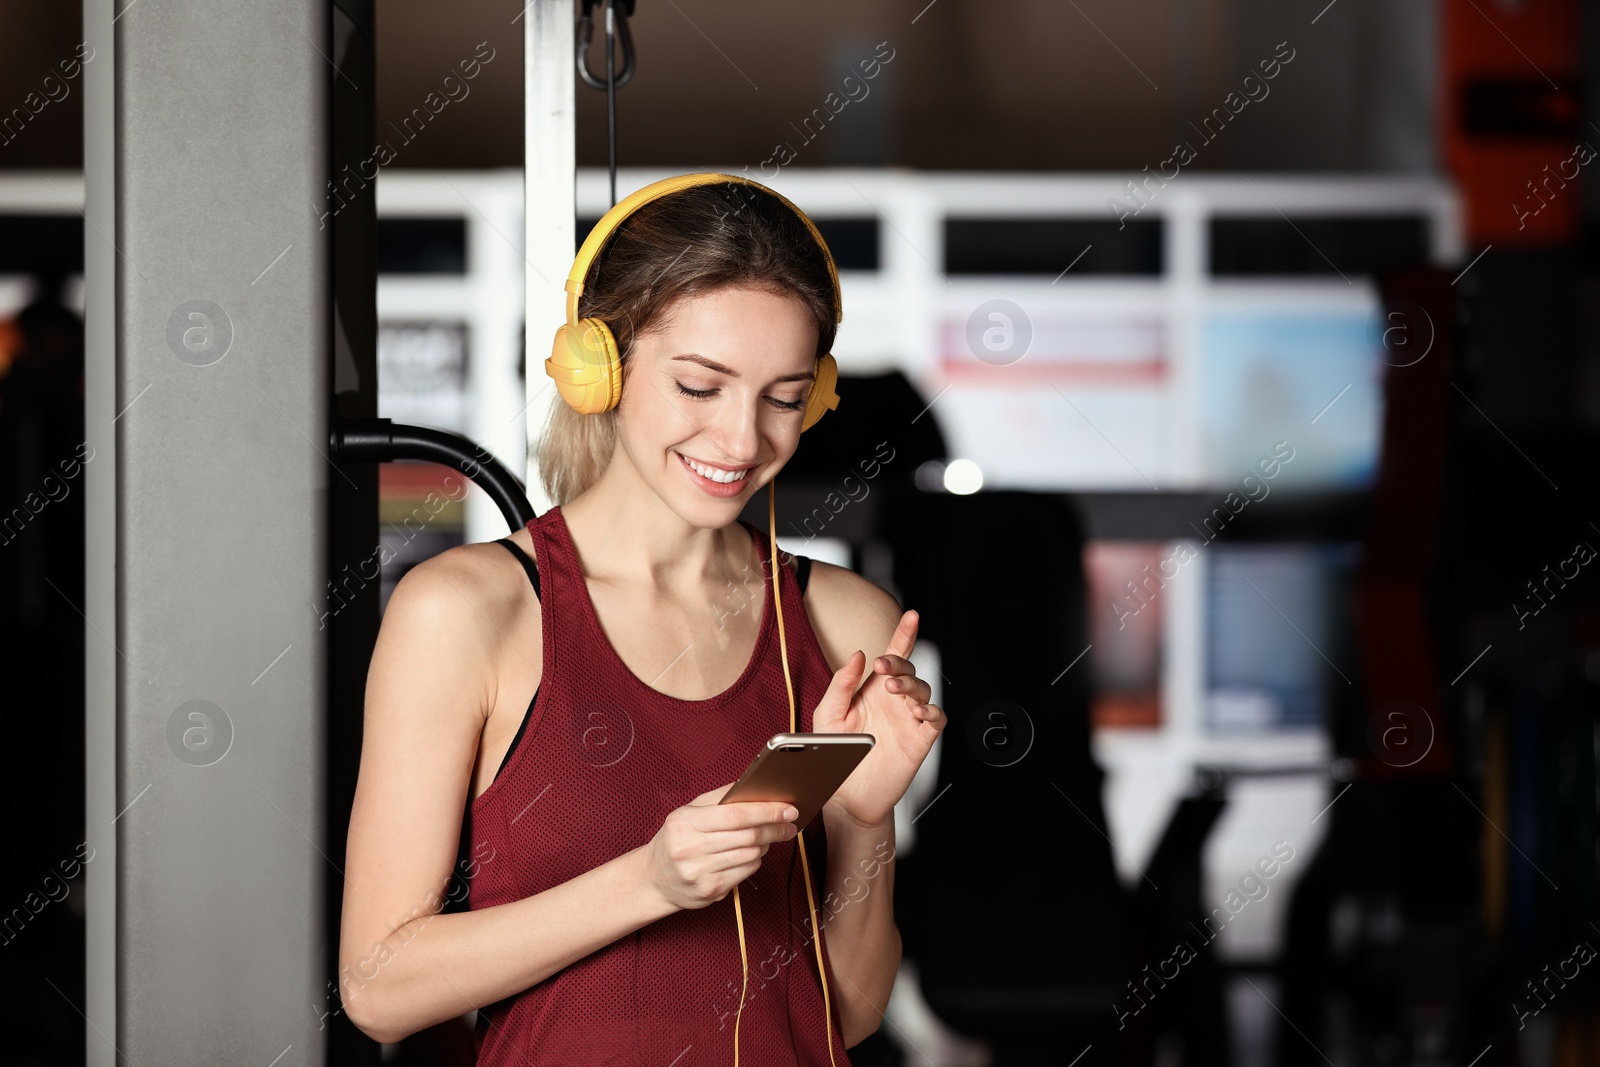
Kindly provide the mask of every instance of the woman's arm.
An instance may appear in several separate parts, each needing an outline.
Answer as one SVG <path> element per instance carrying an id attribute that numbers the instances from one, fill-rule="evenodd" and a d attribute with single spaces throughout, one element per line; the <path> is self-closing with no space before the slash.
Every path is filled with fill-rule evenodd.
<path id="1" fill-rule="evenodd" d="M 830 996 L 837 1001 L 845 1046 L 849 1048 L 878 1030 L 903 956 L 901 938 L 893 913 L 895 829 L 892 817 L 877 825 L 864 826 L 847 818 L 830 802 L 823 810 L 829 852 L 824 898 L 818 905 L 825 943 L 838 988 L 830 988 Z M 815 560 L 805 597 L 808 615 L 830 668 L 837 672 L 858 648 L 873 656 L 888 645 L 903 610 L 886 590 L 846 569 Z"/>
<path id="2" fill-rule="evenodd" d="M 485 591 L 511 588 L 533 596 L 523 583 L 508 585 L 483 556 L 467 546 L 416 566 L 397 585 L 384 616 L 368 676 L 363 746 L 347 850 L 340 948 L 340 991 L 344 1009 L 363 1032 L 385 1044 L 521 991 L 617 939 L 677 910 L 647 875 L 647 844 L 558 886 L 515 902 L 468 912 L 440 914 L 460 840 L 462 818 L 482 728 L 496 693 L 494 655 L 516 607 Z M 538 638 L 519 652 L 538 657 Z"/>
<path id="3" fill-rule="evenodd" d="M 830 995 L 837 1004 L 845 1048 L 854 1046 L 879 1029 L 902 958 L 901 937 L 893 915 L 895 828 L 892 818 L 881 826 L 867 827 L 856 825 L 829 808 L 823 809 L 828 848 L 828 868 L 823 899 L 818 902 L 818 918 L 837 987 L 830 986 Z"/>

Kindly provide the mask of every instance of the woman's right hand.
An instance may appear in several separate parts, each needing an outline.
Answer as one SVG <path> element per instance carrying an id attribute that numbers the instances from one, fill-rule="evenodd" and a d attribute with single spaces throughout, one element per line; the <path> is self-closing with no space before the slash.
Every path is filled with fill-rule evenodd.
<path id="1" fill-rule="evenodd" d="M 703 908 L 724 898 L 737 884 L 755 873 L 772 842 L 791 839 L 799 832 L 792 819 L 798 812 L 787 802 L 750 801 L 718 804 L 733 782 L 700 795 L 667 815 L 661 828 L 644 848 L 648 882 L 675 908 L 686 910 Z"/>

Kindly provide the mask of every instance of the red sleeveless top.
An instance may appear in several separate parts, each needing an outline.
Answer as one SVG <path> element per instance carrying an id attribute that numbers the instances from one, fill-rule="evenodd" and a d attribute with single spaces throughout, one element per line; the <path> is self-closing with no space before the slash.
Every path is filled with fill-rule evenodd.
<path id="1" fill-rule="evenodd" d="M 543 677 L 522 727 L 493 783 L 467 809 L 464 841 L 495 849 L 468 885 L 467 907 L 488 908 L 546 891 L 651 840 L 671 810 L 739 776 L 772 734 L 789 731 L 789 715 L 770 580 L 767 534 L 740 519 L 756 543 L 764 571 L 729 592 L 724 610 L 762 612 L 754 653 L 740 677 L 722 693 L 700 700 L 680 700 L 654 690 L 625 666 L 600 625 L 560 506 L 527 523 L 535 546 L 543 635 Z M 722 1067 L 731 1063 L 743 973 L 732 892 L 708 907 L 675 912 L 601 948 L 522 992 L 480 1009 L 475 1035 L 479 1066 L 558 1067 Z M 824 1007 L 797 839 L 771 843 L 758 871 L 739 886 L 750 974 L 738 1034 L 740 1067 L 828 1067 Z M 778 568 L 798 731 L 805 732 L 832 675 L 806 615 L 796 574 L 787 565 Z M 825 837 L 821 814 L 804 828 L 819 918 L 824 917 Z M 838 983 L 828 962 L 833 1063 L 849 1066 L 837 1016 Z"/>

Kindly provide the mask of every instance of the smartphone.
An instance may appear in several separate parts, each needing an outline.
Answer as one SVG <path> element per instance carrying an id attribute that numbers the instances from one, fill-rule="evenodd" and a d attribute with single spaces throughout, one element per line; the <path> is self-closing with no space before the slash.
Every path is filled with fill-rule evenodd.
<path id="1" fill-rule="evenodd" d="M 796 825 L 804 829 L 875 744 L 873 735 L 861 733 L 781 733 L 772 737 L 719 802 L 786 801 L 797 809 Z"/>

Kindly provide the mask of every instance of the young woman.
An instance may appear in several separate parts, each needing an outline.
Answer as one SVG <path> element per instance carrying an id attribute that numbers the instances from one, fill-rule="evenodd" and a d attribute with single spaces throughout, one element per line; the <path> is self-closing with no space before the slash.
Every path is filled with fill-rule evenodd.
<path id="1" fill-rule="evenodd" d="M 367 679 L 364 744 L 349 836 L 340 952 L 342 1006 L 365 1033 L 387 1043 L 476 1008 L 479 1064 L 734 1064 L 755 1066 L 849 1064 L 845 1051 L 878 1028 L 902 954 L 893 915 L 894 809 L 947 719 L 909 662 L 918 620 L 882 589 L 843 568 L 791 556 L 772 566 L 767 533 L 738 518 L 751 497 L 779 473 L 799 444 L 805 398 L 837 327 L 833 261 L 804 219 L 764 187 L 730 179 L 667 193 L 628 212 L 588 271 L 578 311 L 610 325 L 623 361 L 620 404 L 586 416 L 557 403 L 538 449 L 542 479 L 556 506 L 501 542 L 463 545 L 414 567 L 398 585 L 387 608 Z M 716 803 L 771 735 L 791 729 L 772 583 L 777 582 L 799 731 L 872 733 L 877 744 L 809 827 L 796 828 L 785 803 Z M 804 828 L 828 980 L 825 999 L 796 833 Z M 469 910 L 441 913 L 446 892 L 459 901 L 462 884 Z"/>

